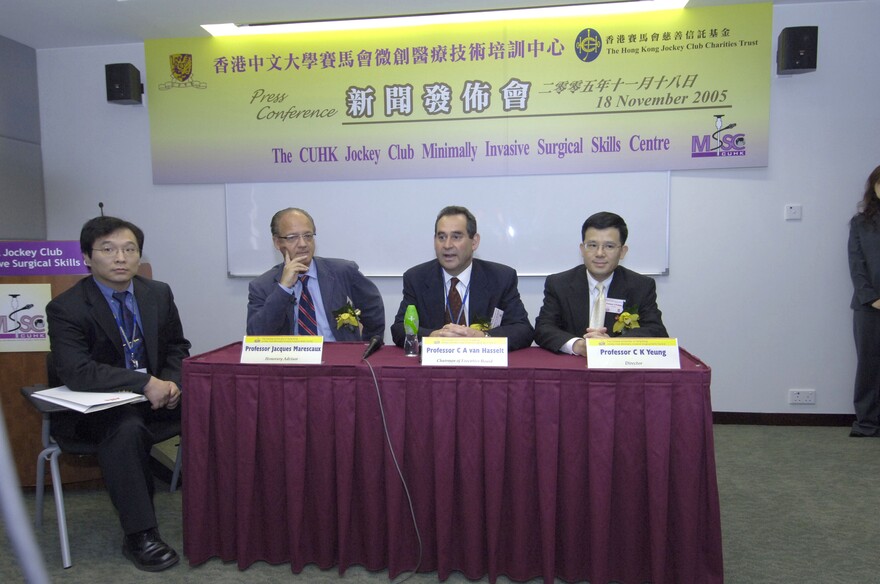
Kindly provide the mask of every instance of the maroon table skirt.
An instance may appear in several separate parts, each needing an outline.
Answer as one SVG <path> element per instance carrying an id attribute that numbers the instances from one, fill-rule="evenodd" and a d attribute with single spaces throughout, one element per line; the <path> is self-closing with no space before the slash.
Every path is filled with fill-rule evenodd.
<path id="1" fill-rule="evenodd" d="M 682 370 L 587 371 L 583 359 L 532 348 L 511 353 L 508 368 L 422 367 L 395 347 L 385 347 L 370 358 L 380 387 L 381 405 L 360 343 L 326 343 L 322 365 L 241 365 L 239 342 L 185 360 L 183 375 L 184 552 L 192 566 L 216 556 L 246 569 L 252 562 L 289 563 L 296 574 L 308 563 L 324 568 L 361 565 L 370 570 L 388 569 L 391 577 L 417 567 L 420 549 L 406 493 L 385 437 L 385 426 L 410 493 L 422 546 L 420 571 L 436 571 L 443 581 L 455 570 L 472 579 L 503 575 L 516 580 L 532 579 L 628 583 L 710 584 L 723 582 L 720 517 L 713 446 L 709 367 L 682 350 Z"/>

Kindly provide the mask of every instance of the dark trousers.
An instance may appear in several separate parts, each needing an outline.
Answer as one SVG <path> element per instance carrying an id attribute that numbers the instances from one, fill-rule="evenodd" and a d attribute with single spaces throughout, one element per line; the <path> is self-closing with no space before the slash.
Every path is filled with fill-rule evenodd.
<path id="1" fill-rule="evenodd" d="M 181 408 L 152 410 L 148 401 L 136 404 L 129 404 L 90 414 L 66 413 L 53 417 L 53 433 L 61 433 L 94 442 L 98 445 L 97 457 L 110 498 L 119 514 L 121 525 L 126 535 L 157 527 L 157 522 L 153 505 L 154 482 L 150 464 L 150 452 L 155 441 L 149 427 L 150 423 L 163 420 L 180 420 Z"/>
<path id="2" fill-rule="evenodd" d="M 858 360 L 854 388 L 854 407 L 857 419 L 852 429 L 868 436 L 880 432 L 880 311 L 874 310 L 869 311 L 857 310 L 854 313 L 854 321 L 853 328 Z"/>

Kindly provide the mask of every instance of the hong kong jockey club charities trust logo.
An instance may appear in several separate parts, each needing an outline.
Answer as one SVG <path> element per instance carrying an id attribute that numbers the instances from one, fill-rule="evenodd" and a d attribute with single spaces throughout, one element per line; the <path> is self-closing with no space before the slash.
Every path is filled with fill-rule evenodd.
<path id="1" fill-rule="evenodd" d="M 577 35 L 575 42 L 575 51 L 577 58 L 584 62 L 591 62 L 600 56 L 602 49 L 602 42 L 601 35 L 594 29 L 590 28 L 586 28 Z"/>
<path id="2" fill-rule="evenodd" d="M 736 127 L 737 123 L 725 123 L 723 114 L 714 114 L 714 122 L 715 130 L 712 134 L 692 135 L 692 158 L 717 157 L 746 156 L 745 133 L 728 132 Z"/>
<path id="3" fill-rule="evenodd" d="M 169 54 L 170 73 L 173 80 L 169 82 L 159 84 L 159 90 L 167 90 L 173 88 L 185 88 L 190 87 L 198 89 L 203 89 L 207 87 L 206 83 L 198 81 L 192 78 L 193 62 L 192 54 Z"/>

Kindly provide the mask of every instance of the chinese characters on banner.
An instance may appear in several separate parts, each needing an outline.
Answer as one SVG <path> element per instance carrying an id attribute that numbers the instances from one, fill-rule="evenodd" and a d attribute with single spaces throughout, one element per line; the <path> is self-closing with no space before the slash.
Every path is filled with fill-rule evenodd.
<path id="1" fill-rule="evenodd" d="M 145 42 L 154 183 L 217 183 L 578 173 L 767 166 L 772 4 L 750 4 L 571 19 L 542 19 L 330 33 L 152 40 Z"/>

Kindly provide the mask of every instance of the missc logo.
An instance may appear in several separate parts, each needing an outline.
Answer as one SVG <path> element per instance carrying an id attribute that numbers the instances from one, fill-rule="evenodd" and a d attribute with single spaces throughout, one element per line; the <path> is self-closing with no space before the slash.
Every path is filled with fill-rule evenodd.
<path id="1" fill-rule="evenodd" d="M 697 135 L 692 135 L 692 158 L 715 157 L 746 156 L 745 134 L 727 132 L 736 127 L 736 123 L 724 124 L 723 115 L 715 114 L 715 132 L 701 136 Z"/>
<path id="2" fill-rule="evenodd" d="M 9 294 L 9 309 L 0 311 L 0 339 L 37 339 L 46 337 L 46 320 L 43 314 L 28 314 L 34 307 L 34 303 L 28 303 L 21 306 L 20 294 Z"/>

